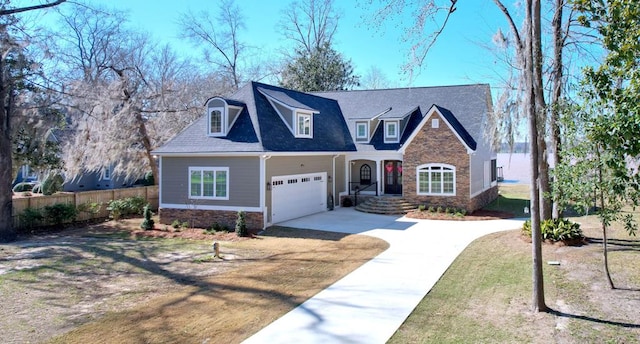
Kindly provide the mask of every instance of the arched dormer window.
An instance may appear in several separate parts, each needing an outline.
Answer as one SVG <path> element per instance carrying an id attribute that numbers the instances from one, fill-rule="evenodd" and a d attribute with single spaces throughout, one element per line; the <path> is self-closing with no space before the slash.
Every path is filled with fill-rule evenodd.
<path id="1" fill-rule="evenodd" d="M 363 185 L 367 185 L 371 184 L 371 169 L 369 165 L 365 164 L 360 167 L 360 184 Z"/>
<path id="2" fill-rule="evenodd" d="M 230 129 L 242 110 L 242 103 L 236 101 L 223 99 L 224 98 L 215 97 L 208 100 L 206 104 L 206 109 L 208 118 L 207 125 L 207 131 L 209 136 L 226 136 Z"/>
<path id="3" fill-rule="evenodd" d="M 417 194 L 422 195 L 455 196 L 456 192 L 456 170 L 455 166 L 444 164 L 428 164 L 418 166 L 416 171 L 417 181 Z"/>

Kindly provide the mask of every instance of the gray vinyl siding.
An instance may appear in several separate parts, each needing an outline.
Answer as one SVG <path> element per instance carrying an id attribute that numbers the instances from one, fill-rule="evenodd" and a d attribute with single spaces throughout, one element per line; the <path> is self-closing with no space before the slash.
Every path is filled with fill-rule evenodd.
<path id="1" fill-rule="evenodd" d="M 161 201 L 165 204 L 173 204 L 190 205 L 192 201 L 197 205 L 231 206 L 246 207 L 260 207 L 260 157 L 163 157 L 161 168 L 162 185 L 161 192 Z M 189 167 L 229 167 L 229 200 L 190 200 L 188 197 Z"/>
<path id="2" fill-rule="evenodd" d="M 480 192 L 484 190 L 484 180 L 485 176 L 484 169 L 484 165 L 485 161 L 489 161 L 497 156 L 491 149 L 489 144 L 484 139 L 479 142 L 478 146 L 475 152 L 470 155 L 470 174 L 471 178 L 470 183 L 470 195 Z"/>

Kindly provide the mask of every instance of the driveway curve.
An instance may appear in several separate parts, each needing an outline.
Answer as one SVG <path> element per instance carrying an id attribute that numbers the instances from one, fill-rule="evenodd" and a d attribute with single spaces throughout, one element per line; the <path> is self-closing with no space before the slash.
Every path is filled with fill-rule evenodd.
<path id="1" fill-rule="evenodd" d="M 369 235 L 387 241 L 390 246 L 387 250 L 247 339 L 244 343 L 384 343 L 390 338 L 466 246 L 479 237 L 495 232 L 520 228 L 522 220 L 452 221 L 420 220 L 401 217 L 361 213 L 351 208 L 339 208 L 334 210 L 284 222 L 278 225 L 290 227 Z"/>

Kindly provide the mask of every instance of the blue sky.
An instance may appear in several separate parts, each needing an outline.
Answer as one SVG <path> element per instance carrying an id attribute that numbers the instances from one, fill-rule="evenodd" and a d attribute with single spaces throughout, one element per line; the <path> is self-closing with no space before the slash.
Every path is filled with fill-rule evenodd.
<path id="1" fill-rule="evenodd" d="M 402 32 L 394 22 L 387 22 L 380 28 L 372 27 L 365 8 L 366 0 L 352 1 L 336 1 L 336 7 L 342 15 L 334 41 L 334 47 L 353 63 L 356 74 L 362 76 L 373 66 L 379 68 L 391 82 L 391 86 L 425 86 L 476 83 L 497 83 L 499 69 L 493 54 L 483 46 L 491 46 L 491 38 L 499 26 L 506 27 L 504 17 L 492 2 L 484 0 L 460 1 L 447 26 L 430 52 L 420 73 L 411 84 L 400 73 L 400 66 L 407 61 L 408 48 L 401 40 Z M 217 1 L 189 0 L 178 2 L 174 0 L 110 0 L 107 6 L 130 11 L 131 25 L 149 32 L 160 41 L 170 43 L 177 51 L 193 53 L 193 47 L 177 38 L 180 27 L 176 23 L 179 13 L 188 11 L 217 10 Z M 292 43 L 284 39 L 276 27 L 282 16 L 282 11 L 290 4 L 290 0 L 235 0 L 245 17 L 246 28 L 240 34 L 241 40 L 256 48 L 262 57 L 272 55 L 274 60 L 280 58 L 279 51 L 292 48 Z M 413 13 L 397 20 L 412 22 Z M 95 3 L 103 2 L 98 0 L 90 0 Z"/>

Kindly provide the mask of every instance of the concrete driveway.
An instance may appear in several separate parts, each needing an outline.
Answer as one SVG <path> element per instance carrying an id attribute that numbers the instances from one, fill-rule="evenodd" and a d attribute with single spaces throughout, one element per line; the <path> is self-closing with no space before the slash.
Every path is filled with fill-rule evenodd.
<path id="1" fill-rule="evenodd" d="M 278 225 L 292 227 L 369 235 L 386 241 L 391 245 L 387 250 L 249 338 L 244 343 L 383 343 L 390 338 L 465 247 L 475 239 L 490 233 L 519 228 L 522 224 L 522 220 L 451 221 L 417 220 L 403 217 L 367 214 L 356 211 L 352 208 L 340 208 L 335 210 L 288 221 Z"/>

